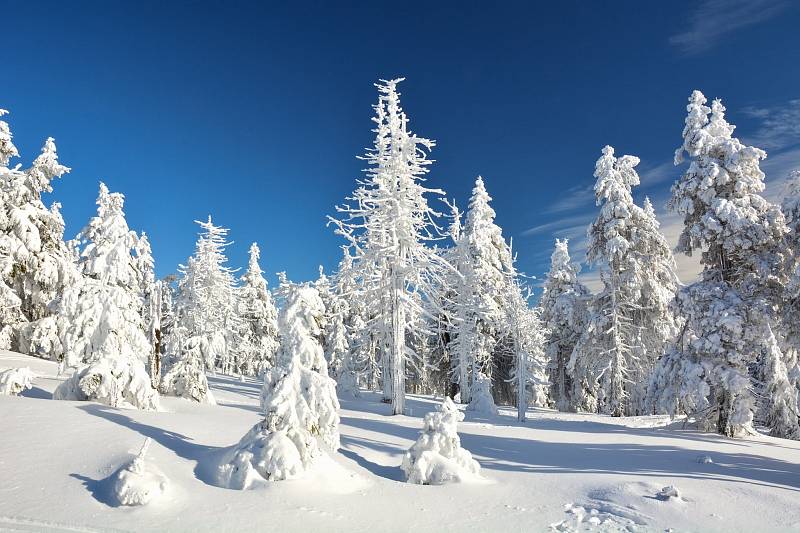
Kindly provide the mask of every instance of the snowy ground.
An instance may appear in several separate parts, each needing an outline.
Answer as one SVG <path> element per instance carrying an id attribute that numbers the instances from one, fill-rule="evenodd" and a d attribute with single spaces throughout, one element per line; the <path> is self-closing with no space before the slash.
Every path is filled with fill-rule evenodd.
<path id="1" fill-rule="evenodd" d="M 630 530 L 653 531 L 800 531 L 800 443 L 766 437 L 735 441 L 669 426 L 662 416 L 620 419 L 532 410 L 527 424 L 518 424 L 509 408 L 490 420 L 477 418 L 470 413 L 460 427 L 462 443 L 480 463 L 488 483 L 431 487 L 405 484 L 399 467 L 403 453 L 416 438 L 423 414 L 434 407 L 434 398 L 412 396 L 408 403 L 413 416 L 389 417 L 388 407 L 371 394 L 358 401 L 342 401 L 342 449 L 329 461 L 323 461 L 307 479 L 276 483 L 260 490 L 236 491 L 213 487 L 204 469 L 221 447 L 234 444 L 258 419 L 259 383 L 220 376 L 209 378 L 219 406 L 203 406 L 172 398 L 163 398 L 164 413 L 112 409 L 98 404 L 50 400 L 51 393 L 60 381 L 54 363 L 0 351 L 0 368 L 30 366 L 39 376 L 24 397 L 0 397 L 0 530 L 94 531 L 99 530 L 239 531 L 243 530 L 414 531 L 543 531 L 550 529 L 609 531 Z M 138 508 L 113 506 L 107 479 L 138 452 L 146 436 L 153 439 L 146 457 L 171 480 L 164 498 Z M 668 484 L 677 487 L 682 498 L 661 500 L 655 494 Z M 708 455 L 713 462 L 698 461 Z"/>

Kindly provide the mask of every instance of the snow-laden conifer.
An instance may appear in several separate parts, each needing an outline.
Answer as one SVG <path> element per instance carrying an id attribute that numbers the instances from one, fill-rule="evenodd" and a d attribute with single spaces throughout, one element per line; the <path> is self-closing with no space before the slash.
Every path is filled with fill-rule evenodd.
<path id="1" fill-rule="evenodd" d="M 594 190 L 601 213 L 589 229 L 587 259 L 601 268 L 602 292 L 591 300 L 590 321 L 574 350 L 569 365 L 573 370 L 573 394 L 584 396 L 583 405 L 596 404 L 598 411 L 616 416 L 640 414 L 645 408 L 645 386 L 656 361 L 674 334 L 674 322 L 668 306 L 677 285 L 671 252 L 659 230 L 651 204 L 647 200 L 645 210 L 634 204 L 631 192 L 632 187 L 639 184 L 639 177 L 635 169 L 640 160 L 632 156 L 615 157 L 613 147 L 606 146 L 596 165 L 595 176 L 597 180 Z"/>
<path id="2" fill-rule="evenodd" d="M 277 310 L 262 270 L 259 264 L 260 250 L 257 244 L 253 242 L 249 251 L 248 269 L 242 277 L 237 294 L 239 306 L 238 313 L 242 321 L 243 335 L 239 342 L 239 352 L 237 356 L 237 372 L 248 375 L 257 375 L 273 365 L 278 346 Z"/>
<path id="3" fill-rule="evenodd" d="M 472 457 L 469 451 L 463 449 L 457 431 L 458 422 L 464 420 L 464 415 L 447 396 L 437 410 L 426 414 L 423 421 L 423 428 L 418 439 L 404 455 L 401 467 L 409 483 L 429 485 L 436 485 L 480 479 L 480 465 Z"/>
<path id="4" fill-rule="evenodd" d="M 68 172 L 69 168 L 59 163 L 53 138 L 47 138 L 40 154 L 29 169 L 21 170 L 19 166 L 9 167 L 11 162 L 18 154 L 7 122 L 0 120 L 0 306 L 0 346 L 49 358 L 60 357 L 60 345 L 51 303 L 72 283 L 79 277 L 73 263 L 73 255 L 63 240 L 64 222 L 60 212 L 60 206 L 57 202 L 46 208 L 41 195 L 52 191 L 52 180 Z M 40 328 L 31 323 L 46 318 L 50 319 Z M 6 114 L 6 110 L 0 110 L 0 117 Z M 31 341 L 41 338 L 42 342 Z"/>
<path id="5" fill-rule="evenodd" d="M 209 393 L 205 370 L 217 368 L 231 372 L 235 358 L 236 334 L 240 331 L 238 316 L 234 272 L 226 266 L 225 247 L 229 244 L 226 240 L 228 229 L 214 225 L 210 216 L 206 222 L 195 221 L 203 229 L 196 244 L 195 253 L 180 270 L 175 306 L 174 324 L 167 339 L 167 362 L 160 389 L 163 393 L 179 396 L 201 402 L 214 403 L 213 396 Z"/>
<path id="6" fill-rule="evenodd" d="M 490 204 L 491 198 L 486 189 L 482 177 L 478 177 L 472 192 L 464 226 L 457 233 L 453 252 L 449 256 L 459 275 L 455 282 L 453 301 L 453 324 L 451 332 L 451 353 L 455 360 L 454 371 L 459 386 L 461 402 L 470 403 L 472 382 L 481 374 L 492 380 L 493 373 L 499 362 L 495 357 L 501 338 L 508 334 L 504 306 L 508 273 L 513 269 L 510 248 L 503 237 L 501 228 L 494 222 L 496 214 Z"/>
<path id="7" fill-rule="evenodd" d="M 369 318 L 365 325 L 380 351 L 384 394 L 391 402 L 394 415 L 404 411 L 407 366 L 419 366 L 420 357 L 406 341 L 409 337 L 426 335 L 415 318 L 425 312 L 419 307 L 440 285 L 441 271 L 447 267 L 441 257 L 425 243 L 441 237 L 436 221 L 440 216 L 428 203 L 429 196 L 444 195 L 441 190 L 426 188 L 423 183 L 431 161 L 427 159 L 427 153 L 434 145 L 433 141 L 416 136 L 408 130 L 408 118 L 401 108 L 397 86 L 401 79 L 377 83 L 380 94 L 374 119 L 376 136 L 374 145 L 363 158 L 368 162 L 367 177 L 349 199 L 351 203 L 338 207 L 340 219 L 330 219 L 357 252 L 353 267 L 362 281 L 362 294 L 369 304 Z"/>
<path id="8" fill-rule="evenodd" d="M 62 368 L 77 368 L 72 377 L 58 387 L 54 394 L 56 399 L 95 400 L 114 406 L 129 405 L 143 409 L 158 409 L 158 396 L 145 369 L 150 350 L 142 317 L 141 273 L 135 252 L 138 242 L 138 236 L 128 228 L 123 210 L 124 196 L 118 193 L 110 193 L 105 184 L 100 183 L 97 214 L 80 233 L 77 240 L 81 246 L 78 267 L 83 276 L 82 280 L 67 288 L 58 303 L 58 319 L 63 351 Z"/>
<path id="9" fill-rule="evenodd" d="M 573 397 L 573 388 L 572 377 L 568 369 L 568 364 L 573 351 L 587 324 L 587 306 L 590 296 L 588 289 L 578 280 L 579 267 L 571 261 L 568 248 L 568 240 L 557 240 L 551 258 L 551 266 L 546 278 L 539 304 L 543 325 L 548 332 L 545 342 L 545 352 L 548 359 L 548 373 L 550 385 L 550 394 L 554 407 L 560 411 L 574 411 L 580 407 Z"/>
<path id="10" fill-rule="evenodd" d="M 765 151 L 744 144 L 733 136 L 734 127 L 725 120 L 723 103 L 716 99 L 709 108 L 702 93 L 694 91 L 689 99 L 682 144 L 676 152 L 675 163 L 680 164 L 687 155 L 690 166 L 673 186 L 669 208 L 684 216 L 684 228 L 677 248 L 689 255 L 701 249 L 703 269 L 701 280 L 682 290 L 677 297 L 679 314 L 686 320 L 675 345 L 661 360 L 651 382 L 650 397 L 657 410 L 672 413 L 687 413 L 703 427 L 731 436 L 751 433 L 758 403 L 754 393 L 770 366 L 768 381 L 774 386 L 776 360 L 784 358 L 771 332 L 785 289 L 785 272 L 789 258 L 785 238 L 789 230 L 780 210 L 761 196 L 764 186 L 764 176 L 759 164 L 766 156 Z M 773 413 L 764 413 L 762 418 L 777 420 Z"/>
<path id="11" fill-rule="evenodd" d="M 13 368 L 0 371 L 0 396 L 17 396 L 25 390 L 33 388 L 33 380 L 36 376 L 27 366 L 20 368 Z"/>
<path id="12" fill-rule="evenodd" d="M 324 306 L 317 290 L 312 284 L 292 285 L 284 283 L 281 288 L 285 300 L 278 317 L 281 344 L 275 366 L 266 372 L 261 404 L 265 414 L 264 420 L 255 425 L 235 446 L 226 451 L 217 470 L 217 481 L 222 486 L 238 489 L 246 489 L 265 481 L 277 481 L 297 477 L 303 474 L 322 453 L 337 450 L 339 446 L 338 417 L 339 404 L 336 397 L 335 382 L 328 376 L 327 365 L 319 339 Z"/>

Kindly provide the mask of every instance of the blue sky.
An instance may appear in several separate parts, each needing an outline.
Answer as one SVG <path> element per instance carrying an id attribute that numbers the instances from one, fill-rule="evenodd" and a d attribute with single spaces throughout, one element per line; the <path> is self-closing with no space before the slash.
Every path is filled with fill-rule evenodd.
<path id="1" fill-rule="evenodd" d="M 341 241 L 324 222 L 354 187 L 363 164 L 355 158 L 372 142 L 371 121 L 376 79 L 403 76 L 402 101 L 416 133 L 437 140 L 430 180 L 464 207 L 476 175 L 483 174 L 506 237 L 513 237 L 521 268 L 534 276 L 546 272 L 554 236 L 569 236 L 580 260 L 585 226 L 596 215 L 591 191 L 593 166 L 604 144 L 641 158 L 642 182 L 635 198 L 651 195 L 670 239 L 676 237 L 680 222 L 663 212 L 670 184 L 681 173 L 670 165 L 673 151 L 680 143 L 686 98 L 695 87 L 710 97 L 722 97 L 739 136 L 767 147 L 769 194 L 776 196 L 786 171 L 800 163 L 800 3 L 767 1 L 627 2 L 508 2 L 490 9 L 486 2 L 306 2 L 302 3 L 140 2 L 0 2 L 4 56 L 0 99 L 26 166 L 35 156 L 45 137 L 55 136 L 62 161 L 73 168 L 48 200 L 60 200 L 71 238 L 94 212 L 98 180 L 125 194 L 129 226 L 151 236 L 159 275 L 169 274 L 192 253 L 197 230 L 192 221 L 212 214 L 216 222 L 231 229 L 231 265 L 244 266 L 250 241 L 261 244 L 263 268 L 270 273 L 285 269 L 296 280 L 315 278 L 319 263 L 331 270 L 339 259 Z M 681 262 L 684 275 L 691 276 L 691 263 Z"/>

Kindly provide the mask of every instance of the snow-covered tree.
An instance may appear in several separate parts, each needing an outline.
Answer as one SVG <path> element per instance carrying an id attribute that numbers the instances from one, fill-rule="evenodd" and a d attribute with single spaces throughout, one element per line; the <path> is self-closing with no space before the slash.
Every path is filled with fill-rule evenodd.
<path id="1" fill-rule="evenodd" d="M 779 348 L 778 341 L 768 325 L 767 349 L 763 363 L 763 371 L 764 417 L 764 421 L 771 430 L 772 436 L 800 440 L 800 411 L 798 401 L 798 391 L 788 371 L 783 351 Z"/>
<path id="2" fill-rule="evenodd" d="M 574 350 L 569 365 L 573 370 L 573 394 L 588 396 L 581 403 L 588 405 L 596 403 L 598 411 L 616 416 L 639 414 L 644 411 L 645 385 L 655 363 L 674 334 L 674 322 L 668 307 L 677 285 L 673 258 L 665 239 L 660 233 L 651 204 L 647 200 L 645 210 L 634 204 L 631 192 L 631 187 L 639 184 L 639 177 L 635 169 L 640 160 L 632 156 L 615 157 L 613 147 L 606 146 L 596 165 L 595 176 L 597 180 L 595 187 L 597 203 L 601 208 L 599 216 L 589 229 L 587 259 L 601 268 L 603 291 L 591 301 L 589 323 Z"/>
<path id="3" fill-rule="evenodd" d="M 425 335 L 415 318 L 422 314 L 421 303 L 436 290 L 440 271 L 447 267 L 440 256 L 425 244 L 441 236 L 436 221 L 440 215 L 427 204 L 429 195 L 443 195 L 442 191 L 425 187 L 423 183 L 431 161 L 427 159 L 427 153 L 434 145 L 433 141 L 418 137 L 408 130 L 408 118 L 401 108 L 397 86 L 401 79 L 378 83 L 379 99 L 375 109 L 376 138 L 373 146 L 364 157 L 368 164 L 367 176 L 350 198 L 350 203 L 337 208 L 341 219 L 330 219 L 356 252 L 353 268 L 361 280 L 363 297 L 368 301 L 370 320 L 364 323 L 381 353 L 382 375 L 385 398 L 391 401 L 393 414 L 401 414 L 404 410 L 407 366 L 418 365 L 420 357 L 407 342 L 408 337 Z"/>
<path id="4" fill-rule="evenodd" d="M 97 214 L 80 233 L 77 240 L 81 247 L 78 267 L 84 278 L 67 288 L 58 303 L 58 318 L 63 354 L 62 367 L 74 367 L 78 370 L 55 391 L 54 399 L 96 400 L 113 406 L 129 404 L 141 409 L 156 409 L 158 405 L 158 394 L 152 387 L 145 366 L 150 350 L 142 317 L 141 273 L 135 252 L 139 238 L 128 227 L 123 210 L 124 196 L 118 193 L 110 193 L 105 184 L 100 183 Z"/>
<path id="5" fill-rule="evenodd" d="M 573 351 L 587 324 L 587 307 L 590 297 L 589 291 L 578 279 L 579 267 L 571 262 L 568 247 L 568 240 L 556 240 L 555 248 L 551 257 L 551 267 L 546 278 L 539 304 L 543 325 L 548 331 L 545 343 L 545 352 L 548 359 L 548 374 L 551 387 L 550 394 L 553 404 L 558 411 L 576 411 L 580 406 L 574 401 L 572 392 L 573 388 L 572 377 L 567 367 Z"/>
<path id="6" fill-rule="evenodd" d="M 241 283 L 237 295 L 239 303 L 239 315 L 242 321 L 244 331 L 239 347 L 237 370 L 241 373 L 249 375 L 257 375 L 273 365 L 278 347 L 277 311 L 266 280 L 259 264 L 260 250 L 257 244 L 253 243 L 250 247 L 248 269 L 241 279 Z"/>
<path id="7" fill-rule="evenodd" d="M 13 368 L 0 371 L 0 396 L 17 396 L 25 390 L 33 388 L 33 380 L 37 377 L 27 366 L 20 368 Z"/>
<path id="8" fill-rule="evenodd" d="M 213 225 L 210 215 L 207 222 L 195 221 L 203 229 L 196 245 L 195 254 L 189 258 L 186 266 L 181 266 L 176 298 L 174 324 L 167 339 L 167 370 L 162 378 L 161 389 L 163 393 L 185 397 L 195 401 L 213 403 L 213 398 L 209 393 L 205 369 L 220 368 L 224 371 L 231 371 L 234 362 L 236 341 L 235 336 L 240 330 L 238 315 L 236 311 L 236 289 L 233 271 L 225 265 L 227 259 L 224 254 L 228 229 Z"/>
<path id="9" fill-rule="evenodd" d="M 281 288 L 285 300 L 278 318 L 281 342 L 276 364 L 265 375 L 262 403 L 266 418 L 254 426 L 239 442 L 225 453 L 217 471 L 217 478 L 220 485 L 231 488 L 246 489 L 265 481 L 276 481 L 301 476 L 323 452 L 336 451 L 339 446 L 339 405 L 336 397 L 335 382 L 328 376 L 327 365 L 319 339 L 324 311 L 324 307 L 317 289 L 311 284 L 297 285 L 284 284 Z"/>
<path id="10" fill-rule="evenodd" d="M 447 396 L 437 410 L 426 414 L 423 423 L 423 428 L 418 439 L 404 455 L 401 467 L 406 476 L 407 482 L 426 485 L 434 485 L 475 480 L 480 478 L 480 465 L 472 457 L 469 451 L 463 449 L 457 431 L 458 422 L 464 420 L 464 415 Z"/>
<path id="11" fill-rule="evenodd" d="M 730 436 L 752 433 L 757 403 L 753 392 L 760 388 L 757 375 L 761 375 L 772 390 L 784 389 L 785 383 L 778 386 L 774 379 L 780 378 L 776 361 L 784 358 L 771 332 L 777 309 L 785 291 L 786 265 L 789 260 L 785 237 L 789 231 L 780 210 L 761 196 L 764 189 L 764 176 L 759 163 L 767 156 L 764 151 L 744 144 L 733 136 L 734 127 L 725 120 L 723 103 L 716 99 L 709 108 L 702 93 L 694 91 L 689 99 L 682 146 L 676 151 L 675 163 L 679 165 L 688 154 L 690 164 L 680 180 L 673 185 L 669 208 L 684 216 L 684 228 L 677 248 L 688 255 L 701 249 L 703 269 L 701 280 L 682 290 L 677 297 L 678 312 L 686 320 L 675 345 L 661 360 L 651 382 L 650 397 L 657 410 L 673 414 L 684 412 L 695 418 L 700 426 Z M 764 418 L 776 420 L 775 413 L 766 413 Z M 783 409 L 780 404 L 770 401 L 768 405 Z"/>
<path id="12" fill-rule="evenodd" d="M 800 170 L 793 170 L 788 176 L 782 208 L 790 233 L 788 237 L 789 248 L 793 256 L 788 268 L 790 274 L 788 286 L 783 298 L 780 327 L 778 336 L 784 355 L 782 366 L 786 368 L 786 376 L 795 393 L 795 400 L 800 406 Z M 776 370 L 780 368 L 781 363 L 774 362 Z M 772 418 L 781 419 L 780 415 L 776 413 Z M 784 388 L 776 384 L 779 390 Z"/>
<path id="13" fill-rule="evenodd" d="M 328 358 L 333 361 L 332 371 L 337 383 L 337 391 L 340 396 L 345 395 L 353 397 L 360 396 L 360 383 L 364 380 L 368 386 L 373 380 L 365 376 L 368 365 L 370 345 L 368 332 L 364 326 L 364 317 L 365 307 L 359 299 L 359 286 L 353 270 L 353 257 L 345 246 L 334 281 L 334 292 L 336 299 L 334 315 L 328 319 L 329 330 L 325 337 L 331 341 Z"/>
<path id="14" fill-rule="evenodd" d="M 508 282 L 505 291 L 505 314 L 509 330 L 509 341 L 508 346 L 514 366 L 511 370 L 509 378 L 516 393 L 515 401 L 517 408 L 518 420 L 524 423 L 528 406 L 545 407 L 549 402 L 547 371 L 548 363 L 545 350 L 545 345 L 548 332 L 541 320 L 541 311 L 538 307 L 531 309 L 528 304 L 531 292 L 522 286 L 513 264 L 508 276 Z"/>
<path id="15" fill-rule="evenodd" d="M 496 215 L 490 204 L 491 198 L 487 192 L 482 177 L 477 177 L 471 197 L 464 226 L 458 233 L 451 259 L 460 276 L 455 280 L 454 319 L 451 334 L 451 351 L 456 362 L 454 371 L 457 377 L 462 402 L 469 403 L 471 396 L 471 383 L 480 373 L 491 379 L 498 362 L 494 357 L 502 337 L 507 334 L 504 311 L 504 298 L 509 273 L 513 267 L 510 249 L 502 235 L 502 230 L 494 221 Z"/>
<path id="16" fill-rule="evenodd" d="M 58 357 L 60 352 L 51 302 L 79 277 L 73 263 L 73 254 L 63 240 L 64 224 L 60 211 L 60 204 L 54 203 L 49 209 L 43 204 L 42 195 L 52 191 L 51 181 L 71 170 L 58 162 L 56 147 L 52 138 L 47 139 L 41 152 L 29 169 L 9 168 L 10 161 L 19 155 L 14 145 L 8 124 L 0 119 L 0 306 L 0 346 L 30 353 L 44 357 Z M 48 330 L 41 344 L 30 338 L 43 336 L 42 329 L 31 323 L 49 317 L 43 327 Z M 0 117 L 6 114 L 6 110 L 0 110 Z"/>

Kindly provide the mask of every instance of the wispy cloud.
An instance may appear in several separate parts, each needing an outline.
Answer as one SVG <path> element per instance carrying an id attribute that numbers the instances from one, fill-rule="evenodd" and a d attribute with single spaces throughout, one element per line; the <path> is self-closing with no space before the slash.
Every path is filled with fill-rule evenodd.
<path id="1" fill-rule="evenodd" d="M 742 112 L 760 121 L 760 125 L 753 136 L 747 138 L 748 143 L 769 150 L 779 150 L 800 143 L 800 99 L 794 99 L 779 107 L 766 108 L 752 107 L 744 108 Z"/>
<path id="2" fill-rule="evenodd" d="M 680 176 L 680 170 L 676 168 L 672 160 L 655 165 L 647 165 L 643 164 L 638 169 L 642 187 L 648 187 L 674 181 Z"/>
<path id="3" fill-rule="evenodd" d="M 577 226 L 585 228 L 588 220 L 591 220 L 585 215 L 574 215 L 565 217 L 535 226 L 521 232 L 521 236 L 529 236 L 541 234 L 551 234 L 555 237 L 560 237 L 573 238 L 572 234 Z"/>
<path id="4" fill-rule="evenodd" d="M 780 204 L 785 194 L 786 180 L 791 170 L 800 170 L 800 147 L 776 153 L 770 154 L 765 161 L 761 164 L 761 168 L 764 172 L 766 176 L 766 190 L 763 195 L 772 202 Z"/>
<path id="5" fill-rule="evenodd" d="M 676 274 L 682 283 L 688 284 L 696 280 L 702 269 L 700 262 L 701 252 L 697 250 L 691 258 L 682 253 L 674 253 L 676 265 Z M 673 251 L 674 251 L 678 243 L 680 235 L 684 228 L 684 224 L 682 215 L 671 213 L 664 215 L 659 215 L 660 229 Z"/>
<path id="6" fill-rule="evenodd" d="M 776 16 L 788 6 L 789 2 L 778 0 L 703 0 L 696 3 L 695 9 L 689 14 L 688 29 L 684 32 L 671 36 L 668 41 L 686 54 L 697 54 L 705 51 L 716 45 L 723 36 L 746 27 L 761 23 Z"/>
<path id="7" fill-rule="evenodd" d="M 573 186 L 563 193 L 562 197 L 551 204 L 542 212 L 549 214 L 571 211 L 580 208 L 594 205 L 595 193 L 592 185 L 585 185 Z"/>

